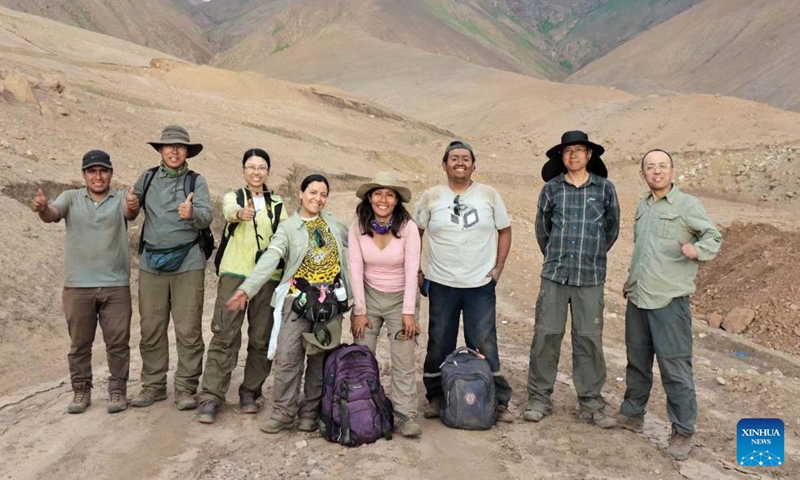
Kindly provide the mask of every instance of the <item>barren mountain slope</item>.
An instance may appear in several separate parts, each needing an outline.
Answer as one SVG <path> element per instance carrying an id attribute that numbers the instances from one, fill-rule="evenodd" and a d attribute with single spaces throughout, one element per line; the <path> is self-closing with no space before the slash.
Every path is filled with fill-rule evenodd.
<path id="1" fill-rule="evenodd" d="M 527 74 L 542 78 L 563 78 L 566 71 L 542 51 L 545 46 L 536 33 L 503 15 L 480 0 L 462 2 L 453 0 L 419 0 L 400 2 L 389 0 L 282 0 L 262 3 L 233 0 L 216 0 L 198 7 L 218 24 L 214 29 L 213 38 L 227 48 L 215 57 L 213 64 L 229 68 L 258 70 L 268 58 L 287 55 L 299 44 L 329 35 L 330 30 L 348 30 L 359 36 L 412 47 L 435 54 L 453 56 L 478 64 Z M 395 58 L 401 64 L 404 58 Z"/>
<path id="2" fill-rule="evenodd" d="M 0 279 L 0 355 L 0 396 L 30 381 L 49 360 L 51 340 L 63 337 L 59 299 L 63 225 L 44 226 L 30 213 L 28 196 L 41 184 L 52 199 L 67 185 L 80 181 L 79 158 L 88 150 L 98 148 L 109 151 L 116 165 L 114 179 L 122 185 L 131 185 L 143 169 L 158 163 L 158 155 L 144 142 L 157 138 L 162 127 L 171 123 L 186 124 L 193 138 L 206 144 L 204 154 L 191 161 L 192 167 L 208 178 L 214 198 L 240 184 L 241 153 L 251 147 L 265 148 L 273 157 L 272 187 L 283 189 L 283 179 L 292 178 L 292 194 L 298 180 L 294 171 L 321 170 L 331 175 L 336 189 L 390 167 L 403 168 L 400 176 L 410 183 L 420 180 L 426 158 L 437 150 L 433 144 L 447 140 L 446 132 L 326 87 L 311 88 L 268 78 L 249 72 L 232 72 L 206 67 L 199 67 L 168 59 L 151 60 L 165 55 L 150 49 L 0 7 L 0 79 L 23 73 L 35 88 L 36 103 L 21 103 L 8 90 L 0 94 L 0 210 L 4 219 L 12 219 L 15 226 L 0 230 L 0 268 L 15 273 Z M 18 373 L 24 364 L 30 377 Z M 37 294 L 37 301 L 29 302 L 31 293 Z"/>
<path id="3" fill-rule="evenodd" d="M 612 0 L 504 0 L 505 8 L 514 18 L 540 33 L 561 65 L 568 70 L 577 69 L 594 60 L 601 57 L 628 40 L 704 0 L 630 0 L 626 1 Z"/>
<path id="4" fill-rule="evenodd" d="M 793 141 L 799 137 L 795 127 L 799 115 L 741 99 L 700 95 L 638 96 L 609 88 L 554 83 L 498 70 L 484 68 L 452 57 L 435 55 L 405 46 L 384 42 L 348 31 L 330 29 L 327 33 L 266 59 L 259 68 L 270 75 L 304 83 L 318 83 L 337 87 L 393 109 L 475 139 L 478 149 L 512 148 L 526 157 L 534 156 L 539 159 L 564 130 L 582 128 L 614 143 L 608 157 L 638 153 L 651 146 L 681 150 L 704 150 L 712 148 L 746 148 L 755 145 Z"/>
<path id="5" fill-rule="evenodd" d="M 183 123 L 206 150 L 188 163 L 208 178 L 214 199 L 241 183 L 241 152 L 253 146 L 267 149 L 274 159 L 269 184 L 292 200 L 303 174 L 323 171 L 333 182 L 328 208 L 345 223 L 352 218 L 356 187 L 379 170 L 391 170 L 417 195 L 426 187 L 444 181 L 439 160 L 443 146 L 457 133 L 475 142 L 479 160 L 475 179 L 498 187 L 513 218 L 514 241 L 498 290 L 498 335 L 503 371 L 514 389 L 510 410 L 519 417 L 525 405 L 529 347 L 541 256 L 531 236 L 542 150 L 556 141 L 560 129 L 582 127 L 607 147 L 623 213 L 621 236 L 609 254 L 604 341 L 608 378 L 603 395 L 615 411 L 624 394 L 625 350 L 620 291 L 632 249 L 631 217 L 642 185 L 637 176 L 637 160 L 619 157 L 624 150 L 639 152 L 651 142 L 691 150 L 794 139 L 799 115 L 740 100 L 702 96 L 646 98 L 602 88 L 547 83 L 373 39 L 352 45 L 352 59 L 309 43 L 307 52 L 294 58 L 317 62 L 328 84 L 340 78 L 394 109 L 327 86 L 298 85 L 248 72 L 234 72 L 185 64 L 151 49 L 0 8 L 0 78 L 11 83 L 16 71 L 28 77 L 36 99 L 23 104 L 7 90 L 0 93 L 0 270 L 0 479 L 119 479 L 389 478 L 452 479 L 590 478 L 696 480 L 800 477 L 798 437 L 786 435 L 787 464 L 777 469 L 744 469 L 736 465 L 735 424 L 741 417 L 776 416 L 795 426 L 800 422 L 800 359 L 754 345 L 696 321 L 694 369 L 700 408 L 692 458 L 674 463 L 665 452 L 669 424 L 658 373 L 642 436 L 621 430 L 603 430 L 577 421 L 569 340 L 565 339 L 554 397 L 555 415 L 536 425 L 519 421 L 481 432 L 451 430 L 436 420 L 420 419 L 424 433 L 420 439 L 396 438 L 357 448 L 345 448 L 312 434 L 293 431 L 267 437 L 258 427 L 270 414 L 271 378 L 265 383 L 261 415 L 240 415 L 234 402 L 242 368 L 235 369 L 227 401 L 215 426 L 199 425 L 195 413 L 176 411 L 170 382 L 169 401 L 112 415 L 106 414 L 106 372 L 102 341 L 95 342 L 93 405 L 81 416 L 64 412 L 71 396 L 65 359 L 68 343 L 60 302 L 64 225 L 42 225 L 28 206 L 39 185 L 52 197 L 80 180 L 79 158 L 87 149 L 102 148 L 112 153 L 116 185 L 128 186 L 144 168 L 157 164 L 158 155 L 147 145 L 167 123 Z M 714 219 L 722 223 L 767 219 L 800 229 L 792 207 L 765 202 L 758 206 L 704 199 Z M 133 313 L 130 394 L 140 390 L 139 314 Z M 215 276 L 208 269 L 204 311 L 205 341 L 210 339 L 210 319 L 215 299 Z M 391 386 L 387 342 L 383 337 L 378 350 L 384 383 Z M 415 355 L 419 381 L 427 337 L 423 332 Z M 427 306 L 422 299 L 420 324 L 428 332 Z M 725 154 L 703 160 L 717 167 Z M 130 225 L 130 237 L 136 239 L 140 222 Z M 781 148 L 780 161 L 788 163 L 786 149 Z M 137 292 L 135 260 L 132 293 Z M 169 350 L 174 367 L 175 344 Z M 418 119 L 403 112 L 420 112 Z"/>
<path id="6" fill-rule="evenodd" d="M 212 55 L 212 47 L 206 38 L 204 30 L 208 25 L 207 19 L 184 0 L 73 0 L 68 2 L 56 0 L 0 0 L 0 6 L 6 7 L 120 38 L 140 45 L 147 46 L 195 62 L 206 62 Z"/>
<path id="7" fill-rule="evenodd" d="M 796 28 L 800 15 L 800 3 L 790 0 L 778 0 L 766 2 L 754 2 L 746 0 L 708 0 L 643 34 L 589 65 L 570 77 L 570 82 L 614 86 L 635 91 L 645 91 L 663 88 L 684 92 L 708 92 L 741 97 L 771 104 L 781 108 L 800 110 L 800 70 L 795 60 L 800 44 L 800 31 Z"/>

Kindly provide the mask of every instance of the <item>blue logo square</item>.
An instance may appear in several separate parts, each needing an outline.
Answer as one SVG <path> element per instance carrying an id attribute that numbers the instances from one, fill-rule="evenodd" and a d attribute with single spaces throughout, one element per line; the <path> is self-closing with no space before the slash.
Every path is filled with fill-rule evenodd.
<path id="1" fill-rule="evenodd" d="M 773 418 L 769 419 L 748 418 L 739 420 L 737 426 L 737 461 L 742 466 L 750 467 L 773 466 L 781 466 L 784 462 L 784 423 L 781 419 Z"/>

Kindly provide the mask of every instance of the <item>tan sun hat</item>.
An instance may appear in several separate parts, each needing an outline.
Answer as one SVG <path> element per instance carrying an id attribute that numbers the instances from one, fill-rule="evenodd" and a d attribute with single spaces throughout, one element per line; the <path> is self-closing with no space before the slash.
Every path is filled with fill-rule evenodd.
<path id="1" fill-rule="evenodd" d="M 199 154 L 203 150 L 203 145 L 199 143 L 191 143 L 188 132 L 184 127 L 176 125 L 170 125 L 163 129 L 160 141 L 148 142 L 155 150 L 160 151 L 163 145 L 181 144 L 187 146 L 187 158 L 191 158 Z"/>
<path id="2" fill-rule="evenodd" d="M 403 202 L 407 203 L 411 201 L 412 195 L 410 189 L 406 187 L 399 186 L 396 178 L 391 173 L 385 172 L 379 172 L 372 180 L 372 182 L 363 184 L 356 190 L 356 195 L 359 199 L 363 200 L 370 191 L 375 189 L 384 188 L 392 189 L 398 193 Z"/>

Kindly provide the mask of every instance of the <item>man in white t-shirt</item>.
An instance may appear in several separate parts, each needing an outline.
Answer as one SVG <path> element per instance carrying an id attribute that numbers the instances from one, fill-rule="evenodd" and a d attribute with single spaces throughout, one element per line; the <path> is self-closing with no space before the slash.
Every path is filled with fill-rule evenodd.
<path id="1" fill-rule="evenodd" d="M 495 380 L 498 403 L 497 421 L 512 422 L 514 418 L 507 409 L 512 390 L 506 379 L 501 375 L 496 332 L 496 286 L 503 269 L 511 244 L 511 225 L 505 206 L 498 192 L 492 187 L 472 181 L 471 177 L 475 169 L 475 158 L 471 145 L 461 141 L 454 141 L 446 148 L 441 164 L 447 176 L 447 184 L 433 187 L 424 193 L 416 206 L 414 218 L 422 234 L 428 232 L 429 254 L 427 278 L 429 282 L 429 335 L 423 378 L 429 403 L 423 414 L 427 418 L 438 418 L 443 396 L 440 367 L 446 356 L 456 348 L 460 317 L 463 312 L 465 341 L 468 347 L 479 351 L 489 361 Z"/>

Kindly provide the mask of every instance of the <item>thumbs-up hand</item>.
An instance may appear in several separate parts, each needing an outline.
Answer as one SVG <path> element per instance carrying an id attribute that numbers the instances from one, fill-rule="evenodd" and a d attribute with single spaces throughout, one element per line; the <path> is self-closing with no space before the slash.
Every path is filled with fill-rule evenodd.
<path id="1" fill-rule="evenodd" d="M 193 217 L 193 205 L 192 207 L 193 192 L 186 196 L 186 200 L 180 204 L 178 211 L 179 217 L 184 220 L 191 220 Z"/>
<path id="2" fill-rule="evenodd" d="M 138 211 L 140 207 L 139 199 L 134 193 L 134 187 L 131 187 L 127 193 L 126 192 L 125 200 L 127 208 L 131 211 Z"/>
<path id="3" fill-rule="evenodd" d="M 48 204 L 48 200 L 46 196 L 41 188 L 39 188 L 35 197 L 32 203 L 32 210 L 38 213 L 43 211 L 47 208 Z"/>
<path id="4" fill-rule="evenodd" d="M 252 220 L 255 216 L 255 212 L 253 200 L 249 199 L 247 203 L 247 206 L 239 210 L 238 214 L 239 218 L 245 221 Z"/>
<path id="5" fill-rule="evenodd" d="M 696 249 L 692 243 L 679 240 L 681 247 L 681 251 L 684 256 L 688 259 L 693 260 L 697 260 L 699 256 Z"/>

